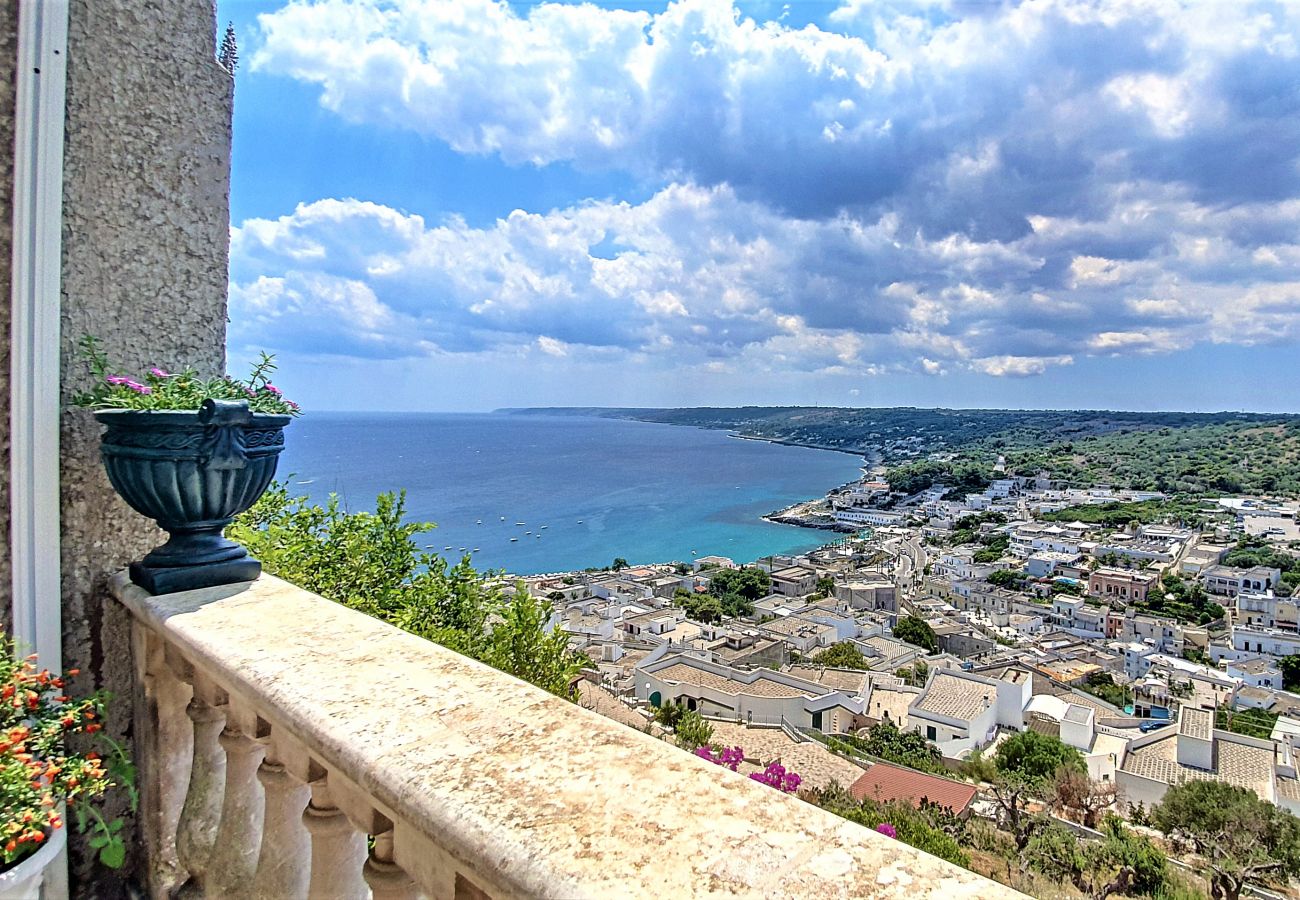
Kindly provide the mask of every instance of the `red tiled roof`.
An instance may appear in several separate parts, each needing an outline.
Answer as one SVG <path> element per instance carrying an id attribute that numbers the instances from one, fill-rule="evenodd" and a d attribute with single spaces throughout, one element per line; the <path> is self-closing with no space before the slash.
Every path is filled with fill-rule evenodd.
<path id="1" fill-rule="evenodd" d="M 957 815 L 964 812 L 978 794 L 975 786 L 883 763 L 875 763 L 850 788 L 851 795 L 858 800 L 869 798 L 880 802 L 905 801 L 916 807 L 920 806 L 922 800 L 926 799 L 948 808 Z"/>

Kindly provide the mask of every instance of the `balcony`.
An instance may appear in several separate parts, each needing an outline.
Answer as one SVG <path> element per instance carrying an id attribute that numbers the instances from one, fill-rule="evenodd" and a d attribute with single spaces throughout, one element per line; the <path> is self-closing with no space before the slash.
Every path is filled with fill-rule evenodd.
<path id="1" fill-rule="evenodd" d="M 153 597 L 121 575 L 111 580 L 111 594 L 131 613 L 143 831 L 151 896 L 162 899 L 181 887 L 191 896 L 375 898 L 636 897 L 1010 897 L 1016 892 L 703 760 L 391 626 L 265 575 L 254 583 Z"/>

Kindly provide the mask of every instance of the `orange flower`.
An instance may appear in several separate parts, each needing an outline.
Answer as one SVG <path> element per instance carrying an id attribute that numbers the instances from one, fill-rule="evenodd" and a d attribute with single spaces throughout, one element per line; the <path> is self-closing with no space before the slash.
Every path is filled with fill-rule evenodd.
<path id="1" fill-rule="evenodd" d="M 80 668 L 72 668 L 68 670 L 67 675 L 71 677 L 77 677 L 80 673 Z"/>
<path id="2" fill-rule="evenodd" d="M 5 850 L 10 853 L 15 852 L 17 848 L 17 843 L 13 840 L 9 840 L 5 845 Z"/>
<path id="3" fill-rule="evenodd" d="M 102 725 L 96 724 L 91 724 L 86 726 L 85 731 L 88 733 L 94 733 L 102 730 Z"/>

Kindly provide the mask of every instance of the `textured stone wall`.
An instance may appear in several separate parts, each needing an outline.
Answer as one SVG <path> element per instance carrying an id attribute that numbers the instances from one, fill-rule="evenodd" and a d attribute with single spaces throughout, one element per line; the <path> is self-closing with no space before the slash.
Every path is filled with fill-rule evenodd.
<path id="1" fill-rule="evenodd" d="M 13 181 L 14 155 L 14 112 L 18 5 L 12 3 L 0 4 L 0 295 L 0 375 L 0 537 L 4 538 L 0 551 L 0 628 L 9 634 L 12 623 L 12 603 L 9 529 L 10 525 L 9 459 L 10 435 L 9 401 L 10 395 L 10 303 Z"/>
<path id="2" fill-rule="evenodd" d="M 99 428 L 87 411 L 68 408 L 65 401 L 90 381 L 76 347 L 82 334 L 99 337 L 117 369 L 138 374 L 153 364 L 173 369 L 191 366 L 208 375 L 223 371 L 226 316 L 232 80 L 215 60 L 216 24 L 212 0 L 72 0 L 69 25 L 64 183 L 62 349 L 65 408 L 61 430 L 63 634 L 65 665 L 79 665 L 119 698 L 110 712 L 109 732 L 131 740 L 131 664 L 128 622 L 105 593 L 108 577 L 158 543 L 162 533 L 116 498 L 98 460 Z M 91 866 L 73 845 L 73 878 L 80 896 L 109 896 L 122 886 L 100 880 L 104 871 Z"/>

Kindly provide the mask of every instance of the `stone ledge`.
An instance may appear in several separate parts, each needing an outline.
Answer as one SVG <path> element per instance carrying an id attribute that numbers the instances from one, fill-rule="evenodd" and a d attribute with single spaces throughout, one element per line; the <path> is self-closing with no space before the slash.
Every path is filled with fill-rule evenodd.
<path id="1" fill-rule="evenodd" d="M 250 584 L 152 597 L 120 574 L 110 583 L 115 597 L 199 671 L 297 740 L 329 770 L 340 773 L 369 795 L 376 808 L 398 825 L 397 863 L 423 883 L 434 877 L 409 848 L 428 841 L 495 897 L 941 897 L 947 900 L 1021 896 L 1005 887 L 707 762 L 465 657 L 267 575 Z M 405 830 L 424 840 L 402 841 Z"/>

